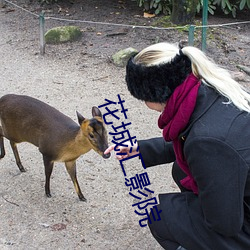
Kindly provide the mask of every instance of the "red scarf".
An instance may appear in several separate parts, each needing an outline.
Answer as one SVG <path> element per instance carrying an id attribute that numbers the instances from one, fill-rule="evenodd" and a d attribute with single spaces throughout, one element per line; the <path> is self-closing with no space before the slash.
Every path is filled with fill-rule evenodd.
<path id="1" fill-rule="evenodd" d="M 180 133 L 185 129 L 195 108 L 198 91 L 200 84 L 200 80 L 191 73 L 185 80 L 182 84 L 178 86 L 170 97 L 166 102 L 165 108 L 163 112 L 160 116 L 158 122 L 159 128 L 163 129 L 163 136 L 166 141 L 172 141 L 176 157 L 176 160 L 181 169 L 187 174 L 187 177 L 182 180 L 181 181 L 182 186 L 192 191 L 196 194 L 198 194 L 198 188 L 196 183 L 191 173 L 184 156 L 183 149 L 183 145 L 179 137 Z"/>

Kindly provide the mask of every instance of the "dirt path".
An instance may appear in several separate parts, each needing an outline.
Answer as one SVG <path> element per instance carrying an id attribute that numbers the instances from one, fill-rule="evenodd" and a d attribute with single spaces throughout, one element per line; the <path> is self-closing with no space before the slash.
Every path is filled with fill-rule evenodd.
<path id="1" fill-rule="evenodd" d="M 56 164 L 51 181 L 52 199 L 47 199 L 44 194 L 44 172 L 41 155 L 35 147 L 27 144 L 20 144 L 19 149 L 23 164 L 28 172 L 20 174 L 7 141 L 5 142 L 7 156 L 1 160 L 0 195 L 0 249 L 7 249 L 156 249 L 161 249 L 151 235 L 147 227 L 141 228 L 138 223 L 140 217 L 135 214 L 132 205 L 134 201 L 124 183 L 124 178 L 118 161 L 113 158 L 104 161 L 94 152 L 90 152 L 77 160 L 78 179 L 82 190 L 88 201 L 85 203 L 78 200 L 71 181 L 62 164 Z M 38 22 L 37 18 L 8 6 L 8 9 L 0 9 L 0 78 L 1 96 L 8 93 L 16 93 L 30 95 L 40 99 L 52 105 L 76 121 L 76 110 L 88 117 L 91 115 L 91 106 L 103 104 L 106 97 L 116 102 L 118 93 L 125 100 L 125 104 L 128 109 L 128 121 L 132 123 L 130 133 L 140 139 L 161 135 L 156 125 L 158 114 L 148 111 L 144 105 L 130 96 L 124 84 L 124 69 L 115 67 L 109 60 L 109 56 L 120 49 L 132 46 L 139 49 L 158 40 L 178 40 L 183 38 L 183 34 L 159 31 L 149 32 L 145 36 L 145 31 L 139 30 L 125 30 L 128 34 L 124 36 L 106 36 L 121 30 L 121 28 L 81 25 L 85 32 L 82 40 L 77 43 L 46 47 L 46 56 L 39 56 L 39 43 Z M 219 41 L 219 45 L 211 42 L 209 49 L 210 54 L 221 63 L 226 62 L 231 70 L 236 70 L 235 64 L 239 63 L 249 66 L 249 28 L 245 27 L 244 32 L 238 31 L 236 40 Z M 127 6 L 120 8 L 122 1 L 108 1 L 105 11 L 99 13 L 98 1 L 89 1 L 89 5 L 84 6 L 82 17 L 92 21 L 94 16 L 102 21 L 108 21 L 138 23 L 148 25 L 150 21 L 138 18 L 138 8 L 134 12 L 128 11 Z M 151 188 L 156 194 L 177 191 L 170 177 L 170 167 L 160 166 L 147 170 L 151 183 Z M 137 161 L 133 161 L 127 166 L 130 176 L 144 172 L 141 165 Z M 68 9 L 71 18 L 78 18 L 77 14 L 80 6 L 76 5 Z M 51 21 L 46 24 L 46 28 L 61 24 Z M 38 14 L 40 10 L 35 6 L 27 6 Z M 117 9 L 121 14 L 114 14 Z M 234 35 L 229 33 L 230 38 Z M 249 85 L 245 80 L 244 84 Z"/>

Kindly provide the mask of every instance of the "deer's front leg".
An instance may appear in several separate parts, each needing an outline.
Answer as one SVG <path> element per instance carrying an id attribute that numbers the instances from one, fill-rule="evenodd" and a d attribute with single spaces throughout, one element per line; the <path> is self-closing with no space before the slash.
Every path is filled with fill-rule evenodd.
<path id="1" fill-rule="evenodd" d="M 65 165 L 68 172 L 70 176 L 72 181 L 73 181 L 74 186 L 80 200 L 83 201 L 87 201 L 85 197 L 84 197 L 82 193 L 77 179 L 76 172 L 76 161 L 71 161 L 69 162 L 65 162 Z"/>
<path id="2" fill-rule="evenodd" d="M 45 192 L 47 197 L 51 197 L 50 188 L 50 179 L 53 169 L 54 162 L 53 161 L 52 162 L 50 158 L 45 155 L 43 155 L 43 158 L 45 170 L 45 178 L 46 176 L 45 185 Z"/>

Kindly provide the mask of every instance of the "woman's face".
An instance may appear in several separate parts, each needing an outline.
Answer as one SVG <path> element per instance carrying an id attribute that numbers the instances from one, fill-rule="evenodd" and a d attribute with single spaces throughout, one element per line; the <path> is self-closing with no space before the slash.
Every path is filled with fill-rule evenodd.
<path id="1" fill-rule="evenodd" d="M 146 101 L 145 103 L 148 108 L 159 112 L 163 112 L 164 108 L 165 108 L 165 103 L 161 103 L 149 102 Z"/>

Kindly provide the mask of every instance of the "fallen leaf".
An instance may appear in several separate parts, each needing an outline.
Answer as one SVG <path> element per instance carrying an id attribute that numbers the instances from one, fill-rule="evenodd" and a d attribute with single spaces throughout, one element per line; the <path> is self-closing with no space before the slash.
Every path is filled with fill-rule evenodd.
<path id="1" fill-rule="evenodd" d="M 144 12 L 144 13 L 143 17 L 146 18 L 151 18 L 155 17 L 155 14 L 152 14 Z"/>
<path id="2" fill-rule="evenodd" d="M 60 231 L 66 229 L 66 224 L 60 223 L 56 224 L 55 224 L 51 226 L 52 230 L 55 231 Z"/>

